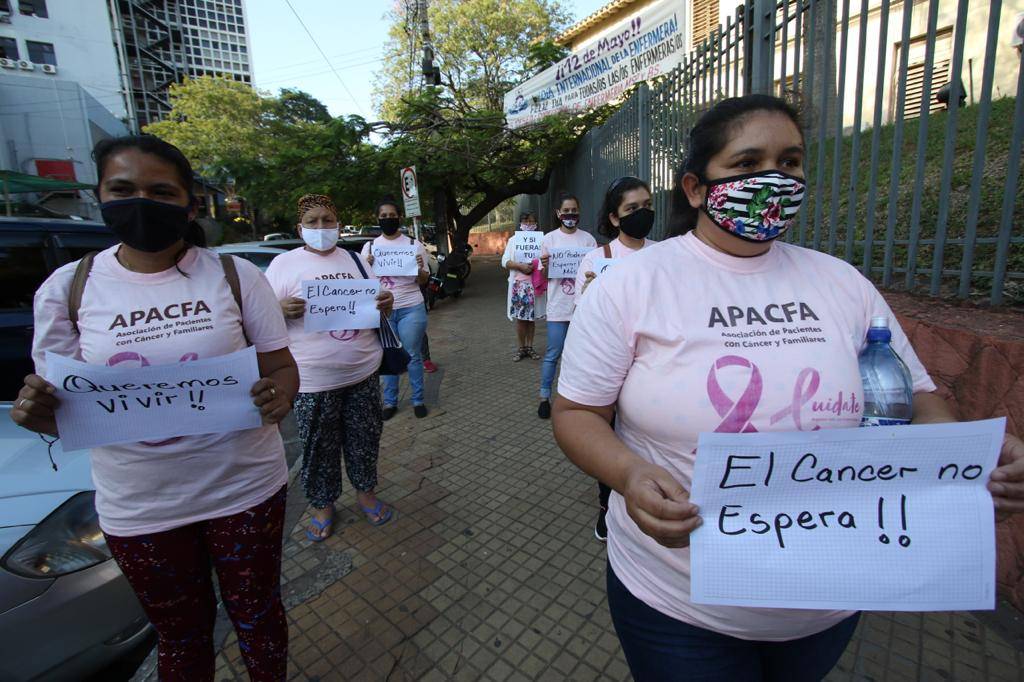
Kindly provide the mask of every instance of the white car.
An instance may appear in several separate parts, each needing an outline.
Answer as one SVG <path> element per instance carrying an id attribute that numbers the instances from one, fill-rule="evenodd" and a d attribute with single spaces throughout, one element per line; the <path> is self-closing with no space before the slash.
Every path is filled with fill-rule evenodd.
<path id="1" fill-rule="evenodd" d="M 277 256 L 288 251 L 288 248 L 281 248 L 274 246 L 275 242 L 256 242 L 225 245 L 214 247 L 215 252 L 230 254 L 254 263 L 262 271 L 266 271 L 271 261 Z"/>
<path id="2" fill-rule="evenodd" d="M 11 402 L 0 404 L 0 604 L 0 642 L 6 655 L 0 656 L 0 680 L 80 680 L 131 653 L 150 636 L 151 628 L 134 593 L 111 556 L 96 517 L 89 451 L 63 452 L 58 441 L 51 450 L 58 470 L 53 471 L 44 441 L 37 435 L 14 425 L 9 416 Z"/>

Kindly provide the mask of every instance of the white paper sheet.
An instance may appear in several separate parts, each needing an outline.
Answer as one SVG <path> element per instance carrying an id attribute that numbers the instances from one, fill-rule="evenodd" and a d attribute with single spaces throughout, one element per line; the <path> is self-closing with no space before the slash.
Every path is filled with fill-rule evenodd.
<path id="1" fill-rule="evenodd" d="M 530 263 L 534 260 L 539 260 L 541 256 L 541 245 L 543 234 L 539 231 L 518 231 L 510 239 L 512 246 L 512 258 L 513 262 L 524 264 Z"/>
<path id="2" fill-rule="evenodd" d="M 67 451 L 121 443 L 162 440 L 180 436 L 225 432 L 255 428 L 261 426 L 261 417 L 250 396 L 251 388 L 260 378 L 254 346 L 228 355 L 182 363 L 136 368 L 111 367 L 87 364 L 51 353 L 46 354 L 46 377 L 57 389 L 58 407 L 56 417 L 63 448 Z"/>
<path id="3" fill-rule="evenodd" d="M 701 434 L 690 500 L 700 506 L 703 524 L 691 537 L 691 590 L 694 603 L 787 608 L 910 611 L 993 609 L 995 605 L 995 539 L 993 501 L 985 486 L 997 462 L 1005 427 L 1005 418 L 966 423 L 781 433 Z"/>
<path id="4" fill-rule="evenodd" d="M 304 317 L 304 331 L 308 333 L 316 332 L 367 329 L 375 329 L 380 327 L 380 312 L 376 309 L 376 298 L 380 291 L 380 283 L 378 279 L 345 279 L 341 280 L 311 280 L 302 282 L 302 298 L 307 302 Z"/>
<path id="5" fill-rule="evenodd" d="M 419 266 L 415 259 L 419 248 L 415 245 L 400 245 L 374 246 L 372 250 L 374 260 L 373 265 L 374 273 L 378 276 L 418 276 Z"/>
<path id="6" fill-rule="evenodd" d="M 580 262 L 586 254 L 593 250 L 593 247 L 558 247 L 549 249 L 548 278 L 555 279 L 567 278 L 572 279 L 576 278 Z"/>

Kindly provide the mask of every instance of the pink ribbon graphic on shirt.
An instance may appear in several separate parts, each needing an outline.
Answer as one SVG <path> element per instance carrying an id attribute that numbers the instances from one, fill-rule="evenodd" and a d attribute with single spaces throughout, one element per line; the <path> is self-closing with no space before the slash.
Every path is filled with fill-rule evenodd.
<path id="1" fill-rule="evenodd" d="M 818 371 L 812 368 L 805 368 L 799 373 L 794 389 L 792 403 L 771 417 L 770 423 L 774 425 L 791 414 L 797 430 L 803 431 L 801 412 L 802 407 L 816 394 L 820 385 L 820 375 Z M 814 431 L 819 430 L 820 426 L 815 426 L 809 430 Z"/>
<path id="2" fill-rule="evenodd" d="M 563 278 L 561 281 L 561 289 L 564 295 L 574 295 L 575 291 L 575 280 L 568 278 Z"/>
<path id="3" fill-rule="evenodd" d="M 708 395 L 713 407 L 723 420 L 714 432 L 733 433 L 748 433 L 757 431 L 750 421 L 761 399 L 763 383 L 759 369 L 751 362 L 739 356 L 730 355 L 719 358 L 711 367 L 707 381 Z M 717 373 L 721 368 L 738 366 L 749 368 L 751 372 L 748 383 L 738 400 L 734 401 L 724 392 L 717 380 Z"/>
<path id="4" fill-rule="evenodd" d="M 358 337 L 359 333 L 359 330 L 343 330 L 339 331 L 330 331 L 328 335 L 338 341 L 351 341 Z"/>
<path id="5" fill-rule="evenodd" d="M 382 286 L 389 289 L 393 288 L 395 284 L 394 279 L 390 276 L 380 276 L 379 279 Z"/>

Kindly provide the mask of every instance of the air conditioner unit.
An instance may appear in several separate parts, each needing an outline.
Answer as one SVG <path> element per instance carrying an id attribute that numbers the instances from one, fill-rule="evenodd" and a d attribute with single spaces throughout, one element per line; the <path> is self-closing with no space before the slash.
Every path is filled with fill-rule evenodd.
<path id="1" fill-rule="evenodd" d="M 51 74 L 57 74 L 57 67 L 53 65 L 47 64 L 43 64 L 41 68 L 44 73 Z"/>
<path id="2" fill-rule="evenodd" d="M 26 60 L 18 60 L 18 66 L 20 69 L 29 71 L 34 70 L 35 66 L 33 62 Z"/>
<path id="3" fill-rule="evenodd" d="M 17 63 L 15 60 L 7 58 L 0 58 L 0 67 L 9 69 L 13 69 L 17 67 Z"/>

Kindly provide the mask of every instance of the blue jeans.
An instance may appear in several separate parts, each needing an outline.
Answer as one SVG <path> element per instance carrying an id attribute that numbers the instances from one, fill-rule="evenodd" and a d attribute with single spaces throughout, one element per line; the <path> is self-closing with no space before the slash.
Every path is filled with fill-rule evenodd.
<path id="1" fill-rule="evenodd" d="M 547 332 L 547 345 L 541 369 L 541 376 L 540 397 L 544 400 L 550 399 L 552 386 L 556 372 L 557 364 L 561 356 L 570 322 L 566 321 L 548 321 L 546 326 Z"/>
<path id="2" fill-rule="evenodd" d="M 693 626 L 665 615 L 633 596 L 617 577 L 609 564 L 607 571 L 608 602 L 614 626 L 633 676 L 636 682 L 795 682 L 819 682 L 835 666 L 852 636 L 859 618 L 859 613 L 817 634 L 791 641 L 773 642 L 743 640 Z"/>
<path id="3" fill-rule="evenodd" d="M 422 405 L 424 401 L 424 374 L 421 348 L 427 325 L 427 314 L 424 305 L 416 305 L 393 310 L 390 320 L 403 346 L 411 358 L 408 367 L 408 374 L 411 387 L 413 405 Z M 382 380 L 383 386 L 383 405 L 393 407 L 398 405 L 399 382 L 400 376 L 384 376 Z"/>

